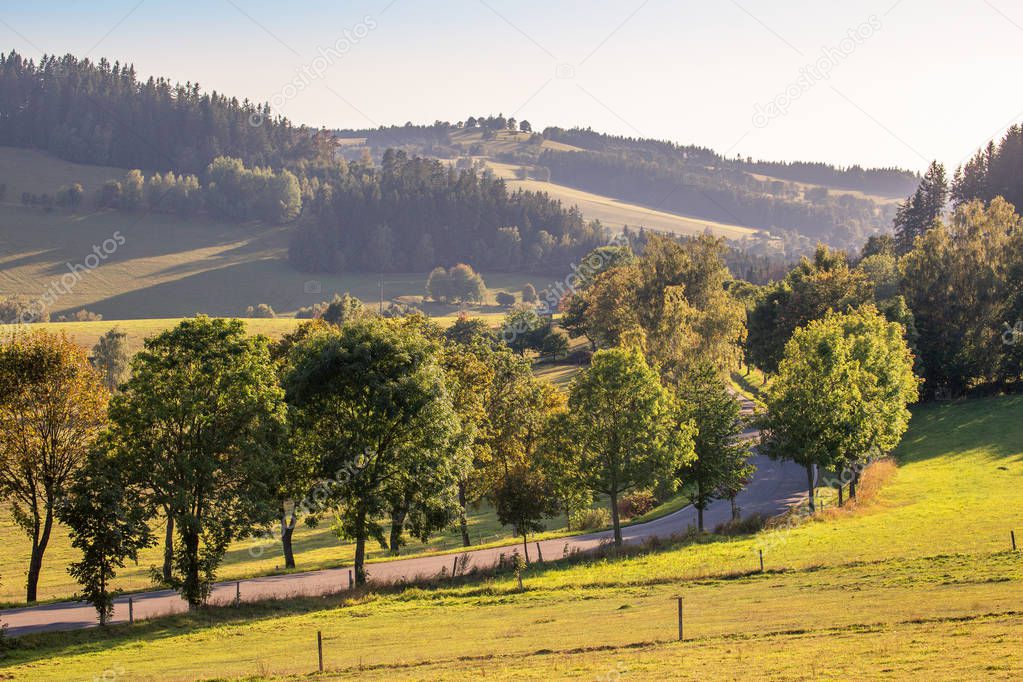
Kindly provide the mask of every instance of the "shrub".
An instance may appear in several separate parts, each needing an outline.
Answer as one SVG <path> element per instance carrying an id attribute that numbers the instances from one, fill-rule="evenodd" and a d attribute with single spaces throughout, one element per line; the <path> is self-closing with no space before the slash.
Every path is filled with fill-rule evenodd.
<path id="1" fill-rule="evenodd" d="M 527 283 L 523 288 L 522 299 L 524 303 L 536 303 L 539 299 L 535 287 L 531 283 Z"/>
<path id="2" fill-rule="evenodd" d="M 658 502 L 652 491 L 648 490 L 641 490 L 630 493 L 618 501 L 618 509 L 620 516 L 627 518 L 632 518 L 647 513 L 657 506 Z"/>
<path id="3" fill-rule="evenodd" d="M 69 322 L 99 321 L 103 319 L 101 314 L 95 313 L 83 308 L 83 309 L 70 314 L 58 316 L 57 322 Z"/>
<path id="4" fill-rule="evenodd" d="M 276 318 L 276 314 L 270 305 L 265 303 L 261 303 L 255 306 L 248 306 L 246 310 L 246 318 Z"/>
<path id="5" fill-rule="evenodd" d="M 503 307 L 510 307 L 516 303 L 516 299 L 514 295 L 506 292 L 498 292 L 496 295 L 496 300 L 497 304 Z"/>
<path id="6" fill-rule="evenodd" d="M 557 329 L 551 329 L 542 340 L 540 351 L 541 355 L 546 357 L 549 356 L 553 361 L 567 356 L 569 351 L 569 340 L 568 336 L 564 331 Z"/>
<path id="7" fill-rule="evenodd" d="M 719 535 L 731 536 L 748 535 L 756 533 L 763 529 L 768 521 L 768 517 L 762 514 L 757 513 L 738 520 L 730 520 L 717 526 L 714 532 Z"/>
<path id="8" fill-rule="evenodd" d="M 595 509 L 585 509 L 573 512 L 570 518 L 572 528 L 582 530 L 591 530 L 604 528 L 611 525 L 610 514 L 607 509 L 601 508 Z"/>
<path id="9" fill-rule="evenodd" d="M 16 296 L 7 296 L 0 299 L 0 324 L 46 322 L 50 320 L 49 312 L 42 306 L 37 303 L 32 304 Z"/>

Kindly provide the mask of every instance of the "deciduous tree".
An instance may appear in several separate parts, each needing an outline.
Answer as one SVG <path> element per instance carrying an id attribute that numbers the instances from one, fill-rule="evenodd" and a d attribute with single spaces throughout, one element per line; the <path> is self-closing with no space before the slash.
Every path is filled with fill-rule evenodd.
<path id="1" fill-rule="evenodd" d="M 126 378 L 131 357 L 127 345 L 127 334 L 119 328 L 114 328 L 105 333 L 98 341 L 92 350 L 92 363 L 100 372 L 108 391 L 114 392 Z"/>
<path id="2" fill-rule="evenodd" d="M 0 346 L 0 464 L 0 496 L 8 502 L 16 524 L 29 536 L 31 547 L 26 586 L 26 601 L 35 602 L 44 553 L 49 545 L 58 500 L 78 475 L 89 451 L 105 423 L 108 394 L 99 375 L 90 364 L 84 352 L 65 336 L 36 331 L 28 334 L 17 334 Z"/>
<path id="3" fill-rule="evenodd" d="M 205 601 L 224 553 L 231 542 L 274 520 L 277 507 L 276 487 L 284 464 L 285 406 L 266 338 L 247 336 L 243 322 L 201 317 L 188 320 L 146 341 L 144 349 L 132 361 L 132 376 L 111 404 L 112 438 L 125 464 L 136 476 L 135 483 L 148 494 L 138 502 L 147 506 L 151 515 L 164 508 L 174 523 L 178 541 L 173 548 L 173 571 L 170 583 L 194 610 Z"/>
<path id="4" fill-rule="evenodd" d="M 68 572 L 82 585 L 81 596 L 96 608 L 100 625 L 106 625 L 113 613 L 113 600 L 115 593 L 110 584 L 128 559 L 137 563 L 139 550 L 151 545 L 154 540 L 148 521 L 148 511 L 138 502 L 145 492 L 133 488 L 129 471 L 103 445 L 91 451 L 78 477 L 67 492 L 59 508 L 58 517 L 69 529 L 72 546 L 81 552 L 81 558 L 68 565 Z"/>
<path id="5" fill-rule="evenodd" d="M 725 491 L 741 490 L 743 484 L 751 475 L 749 460 L 750 454 L 749 445 L 739 437 L 742 430 L 739 403 L 729 392 L 716 369 L 710 365 L 703 365 L 674 377 L 680 418 L 685 422 L 693 422 L 697 430 L 694 436 L 694 457 L 681 468 L 677 477 L 692 486 L 689 500 L 697 510 L 699 532 L 704 532 L 704 513 L 708 505 Z"/>
<path id="6" fill-rule="evenodd" d="M 332 493 L 337 506 L 339 532 L 355 541 L 355 575 L 358 585 L 366 583 L 365 544 L 370 537 L 387 544 L 377 519 L 386 514 L 396 489 L 415 482 L 412 473 L 430 468 L 454 472 L 457 468 L 450 445 L 459 428 L 445 385 L 443 373 L 437 362 L 435 344 L 397 321 L 369 318 L 311 338 L 295 347 L 291 370 L 284 381 L 289 402 L 296 411 L 296 445 L 318 456 L 318 469 L 333 475 Z"/>
<path id="7" fill-rule="evenodd" d="M 622 536 L 617 502 L 622 494 L 639 487 L 650 487 L 661 481 L 673 479 L 679 469 L 693 458 L 693 426 L 675 419 L 675 406 L 671 394 L 662 386 L 658 374 L 636 349 L 608 349 L 595 354 L 591 365 L 573 381 L 569 399 L 569 412 L 558 419 L 554 447 L 547 447 L 548 452 L 562 450 L 552 455 L 564 459 L 560 469 L 573 486 L 608 496 L 616 546 L 622 546 Z"/>

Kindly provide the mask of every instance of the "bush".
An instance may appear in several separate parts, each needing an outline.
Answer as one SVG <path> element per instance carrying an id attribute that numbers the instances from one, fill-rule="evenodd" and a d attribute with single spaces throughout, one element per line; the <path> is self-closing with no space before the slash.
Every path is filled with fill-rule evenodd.
<path id="1" fill-rule="evenodd" d="M 714 531 L 717 535 L 731 536 L 748 535 L 756 533 L 763 530 L 769 518 L 762 514 L 757 513 L 738 520 L 730 520 L 717 526 Z"/>
<path id="2" fill-rule="evenodd" d="M 618 509 L 620 516 L 627 518 L 631 518 L 645 514 L 657 507 L 658 501 L 652 491 L 646 490 L 641 490 L 628 494 L 618 501 Z"/>
<path id="3" fill-rule="evenodd" d="M 570 524 L 573 529 L 584 530 L 592 530 L 604 528 L 611 525 L 610 514 L 607 509 L 601 508 L 595 509 L 585 509 L 573 512 L 570 518 Z"/>
<path id="4" fill-rule="evenodd" d="M 557 329 L 551 329 L 542 340 L 540 351 L 541 355 L 555 361 L 568 355 L 570 342 L 568 336 L 564 331 Z"/>
<path id="5" fill-rule="evenodd" d="M 498 292 L 496 295 L 496 300 L 497 304 L 503 307 L 510 307 L 516 303 L 516 299 L 514 295 L 506 292 Z"/>
<path id="6" fill-rule="evenodd" d="M 58 316 L 57 322 L 74 322 L 97 321 L 101 321 L 103 318 L 101 314 L 95 313 L 83 308 L 83 309 L 70 314 Z"/>
<path id="7" fill-rule="evenodd" d="M 50 318 L 45 308 L 37 304 L 33 305 L 18 296 L 7 296 L 0 299 L 0 324 L 8 324 L 42 322 L 48 322 Z"/>
<path id="8" fill-rule="evenodd" d="M 276 314 L 269 304 L 261 303 L 255 306 L 248 306 L 246 310 L 246 318 L 276 318 Z"/>

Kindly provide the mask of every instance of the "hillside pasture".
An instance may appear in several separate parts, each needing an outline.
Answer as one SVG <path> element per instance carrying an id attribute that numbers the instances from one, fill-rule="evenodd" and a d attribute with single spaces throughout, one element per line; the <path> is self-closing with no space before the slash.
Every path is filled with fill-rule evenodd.
<path id="1" fill-rule="evenodd" d="M 510 188 L 538 192 L 545 192 L 558 199 L 566 206 L 577 206 L 587 219 L 597 219 L 609 227 L 620 228 L 627 225 L 632 228 L 644 227 L 657 231 L 683 235 L 699 235 L 709 230 L 713 234 L 731 239 L 736 239 L 756 234 L 758 230 L 747 227 L 679 215 L 640 205 L 626 202 L 563 185 L 533 179 L 521 180 L 516 178 L 519 166 L 491 161 L 488 165 L 498 176 L 506 179 Z"/>
<path id="2" fill-rule="evenodd" d="M 1023 398 L 1013 397 L 918 408 L 906 439 L 897 452 L 898 471 L 884 465 L 865 473 L 863 500 L 849 509 L 824 512 L 801 524 L 738 537 L 685 541 L 630 557 L 532 566 L 525 574 L 523 592 L 509 573 L 481 582 L 469 579 L 379 595 L 300 599 L 166 618 L 128 627 L 28 637 L 7 659 L 4 672 L 14 679 L 88 678 L 115 669 L 134 679 L 186 679 L 215 676 L 297 680 L 316 669 L 316 631 L 323 632 L 326 679 L 525 679 L 578 678 L 582 679 L 734 677 L 739 669 L 750 679 L 889 678 L 1018 679 L 1023 673 L 1017 645 L 1022 635 L 1023 561 L 1009 549 L 1008 529 L 1018 526 L 1023 493 Z M 677 642 L 677 597 L 684 598 L 684 642 Z M 758 571 L 757 555 L 763 549 L 766 571 Z"/>

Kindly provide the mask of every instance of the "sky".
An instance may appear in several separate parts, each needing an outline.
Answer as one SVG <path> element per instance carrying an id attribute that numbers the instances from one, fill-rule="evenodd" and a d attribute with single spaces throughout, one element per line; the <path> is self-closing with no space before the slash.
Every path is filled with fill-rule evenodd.
<path id="1" fill-rule="evenodd" d="M 665 139 L 758 159 L 823 161 L 840 165 L 895 166 L 921 171 L 934 158 L 954 168 L 1013 123 L 1023 121 L 1023 98 L 1016 83 L 1023 68 L 1023 6 L 1011 0 L 851 0 L 843 3 L 784 0 L 575 0 L 351 0 L 287 2 L 264 0 L 103 0 L 62 2 L 0 0 L 0 49 L 37 57 L 47 52 L 134 63 L 139 74 L 200 83 L 203 88 L 270 104 L 296 123 L 339 128 L 462 120 L 472 115 L 501 113 L 530 121 L 534 128 L 581 126 L 608 133 Z"/>

